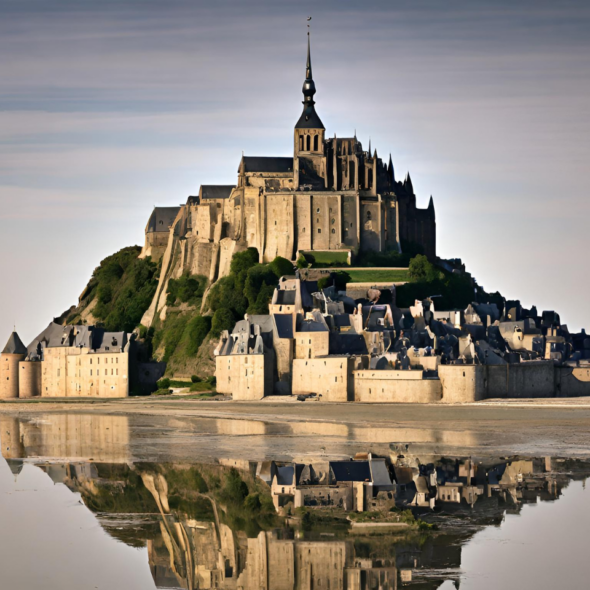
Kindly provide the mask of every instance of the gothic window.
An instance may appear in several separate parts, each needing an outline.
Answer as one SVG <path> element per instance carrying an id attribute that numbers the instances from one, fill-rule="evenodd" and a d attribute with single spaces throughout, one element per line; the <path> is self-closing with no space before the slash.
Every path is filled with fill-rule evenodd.
<path id="1" fill-rule="evenodd" d="M 304 138 L 301 134 L 299 137 L 299 150 L 302 151 L 304 150 Z"/>
<path id="2" fill-rule="evenodd" d="M 370 190 L 373 186 L 373 172 L 374 171 L 370 170 L 368 172 L 368 187 Z"/>
<path id="3" fill-rule="evenodd" d="M 314 137 L 314 151 L 318 152 L 317 151 L 319 150 L 319 137 L 320 136 L 316 135 Z"/>
<path id="4" fill-rule="evenodd" d="M 367 216 L 366 214 L 367 220 L 371 220 L 371 212 L 369 211 L 367 211 Z"/>
<path id="5" fill-rule="evenodd" d="M 309 151 L 311 146 L 310 145 L 311 139 L 310 135 L 307 135 L 306 138 L 306 150 Z"/>

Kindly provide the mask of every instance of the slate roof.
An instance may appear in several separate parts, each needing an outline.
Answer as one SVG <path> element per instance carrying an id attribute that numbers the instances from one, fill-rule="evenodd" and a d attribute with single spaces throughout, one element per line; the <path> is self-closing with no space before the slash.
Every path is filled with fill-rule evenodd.
<path id="1" fill-rule="evenodd" d="M 293 465 L 281 466 L 277 467 L 277 485 L 290 485 L 297 484 L 302 471 L 305 466 L 302 464 L 291 464 Z M 295 482 L 293 478 L 295 474 Z"/>
<path id="2" fill-rule="evenodd" d="M 296 297 L 296 290 L 279 290 L 277 294 L 277 299 L 276 304 L 283 305 L 294 305 Z"/>
<path id="3" fill-rule="evenodd" d="M 281 338 L 293 338 L 293 321 L 292 314 L 274 314 L 274 319 L 276 324 L 278 336 Z"/>
<path id="4" fill-rule="evenodd" d="M 347 481 L 358 482 L 371 481 L 371 471 L 368 461 L 337 461 L 329 463 L 331 469 L 337 482 L 349 482 Z"/>
<path id="5" fill-rule="evenodd" d="M 228 199 L 232 191 L 236 186 L 233 185 L 201 185 L 200 190 L 200 199 Z"/>
<path id="6" fill-rule="evenodd" d="M 6 345 L 2 351 L 2 354 L 12 354 L 23 355 L 27 353 L 27 350 L 17 333 L 13 331 L 8 340 Z"/>
<path id="7" fill-rule="evenodd" d="M 313 296 L 312 298 L 313 293 L 318 292 L 318 281 L 303 281 L 303 279 L 300 283 L 301 288 L 301 292 L 302 306 L 305 308 L 310 308 L 314 306 Z"/>
<path id="8" fill-rule="evenodd" d="M 244 172 L 253 172 L 284 173 L 293 172 L 293 157 L 258 157 L 244 156 L 242 159 L 244 166 Z"/>
<path id="9" fill-rule="evenodd" d="M 174 221 L 180 209 L 180 205 L 176 207 L 155 207 L 149 219 L 147 227 L 147 232 L 165 231 L 167 232 Z"/>
<path id="10" fill-rule="evenodd" d="M 295 126 L 296 129 L 325 129 L 325 128 L 314 107 L 313 105 L 305 107 L 298 121 Z"/>
<path id="11" fill-rule="evenodd" d="M 366 354 L 368 353 L 365 340 L 362 335 L 355 333 L 344 333 L 330 332 L 329 337 L 329 355 L 341 355 L 348 354 L 353 355 Z"/>

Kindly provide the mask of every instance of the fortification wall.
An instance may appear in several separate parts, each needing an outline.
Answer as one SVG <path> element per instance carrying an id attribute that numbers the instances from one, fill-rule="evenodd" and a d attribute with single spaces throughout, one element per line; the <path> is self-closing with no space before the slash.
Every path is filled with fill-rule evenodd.
<path id="1" fill-rule="evenodd" d="M 280 256 L 292 261 L 294 250 L 294 237 L 295 217 L 294 202 L 293 195 L 278 195 L 268 194 L 265 197 L 266 211 L 266 235 L 263 261 L 270 262 L 278 256 Z"/>
<path id="2" fill-rule="evenodd" d="M 271 363 L 271 359 L 264 354 L 216 356 L 216 367 L 217 389 L 218 393 L 232 394 L 235 401 L 250 400 L 258 400 L 271 393 L 269 389 L 267 364 Z"/>
<path id="3" fill-rule="evenodd" d="M 296 250 L 311 250 L 312 244 L 311 199 L 311 195 L 307 194 L 295 194 L 295 222 L 297 235 Z"/>
<path id="4" fill-rule="evenodd" d="M 512 364 L 500 365 L 485 365 L 485 377 L 487 381 L 487 390 L 486 397 L 493 398 L 540 398 L 553 397 L 555 393 L 555 368 L 552 361 L 535 361 Z"/>
<path id="5" fill-rule="evenodd" d="M 342 200 L 342 220 L 343 224 L 342 235 L 342 242 L 348 247 L 352 249 L 359 247 L 359 203 L 356 195 L 343 195 Z"/>
<path id="6" fill-rule="evenodd" d="M 468 403 L 485 399 L 486 393 L 485 367 L 482 365 L 439 365 L 438 372 L 442 387 L 442 397 L 440 401 L 444 403 Z"/>
<path id="7" fill-rule="evenodd" d="M 28 398 L 40 396 L 41 392 L 42 362 L 25 361 L 19 362 L 19 398 Z"/>
<path id="8" fill-rule="evenodd" d="M 441 400 L 442 392 L 442 387 L 440 379 L 423 379 L 423 371 L 379 371 L 362 370 L 354 372 L 354 383 L 355 401 L 367 403 L 433 403 Z"/>
<path id="9" fill-rule="evenodd" d="M 590 369 L 586 368 L 556 367 L 555 370 L 556 394 L 559 397 L 569 397 L 590 396 Z"/>
<path id="10" fill-rule="evenodd" d="M 346 357 L 326 357 L 328 358 L 297 359 L 293 360 L 292 379 L 292 394 L 302 394 L 315 393 L 321 396 L 320 400 L 326 402 L 340 402 L 353 401 L 354 395 L 349 367 L 350 360 Z"/>
<path id="11" fill-rule="evenodd" d="M 13 354 L 2 354 L 0 358 L 0 399 L 9 399 L 18 398 L 19 392 L 19 364 L 25 357 L 25 355 Z"/>
<path id="12" fill-rule="evenodd" d="M 361 229 L 360 233 L 361 237 L 360 248 L 363 251 L 378 251 L 381 249 L 382 237 L 381 203 L 378 201 L 365 201 L 361 200 L 360 209 L 360 225 Z"/>

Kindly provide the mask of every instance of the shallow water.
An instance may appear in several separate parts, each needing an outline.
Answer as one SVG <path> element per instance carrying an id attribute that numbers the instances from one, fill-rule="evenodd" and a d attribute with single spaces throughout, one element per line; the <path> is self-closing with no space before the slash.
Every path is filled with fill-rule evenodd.
<path id="1" fill-rule="evenodd" d="M 407 588 L 515 588 L 588 588 L 590 561 L 587 557 L 590 535 L 590 494 L 585 485 L 590 463 L 552 458 L 443 458 L 433 455 L 399 457 L 399 445 L 392 445 L 388 458 L 403 470 L 430 463 L 441 466 L 458 481 L 467 469 L 474 497 L 445 502 L 439 492 L 446 488 L 440 475 L 437 498 L 411 507 L 417 517 L 438 527 L 437 531 L 419 531 L 414 527 L 371 534 L 359 529 L 354 533 L 340 521 L 315 522 L 308 526 L 276 519 L 273 505 L 243 502 L 227 497 L 231 466 L 236 466 L 251 495 L 269 493 L 257 458 L 250 462 L 241 458 L 249 452 L 245 445 L 240 458 L 212 457 L 215 445 L 206 435 L 219 437 L 219 425 L 199 433 L 205 444 L 207 459 L 188 457 L 183 461 L 145 462 L 136 457 L 142 438 L 129 430 L 126 418 L 108 417 L 95 421 L 73 416 L 66 420 L 56 419 L 3 423 L 0 469 L 0 586 L 3 590 L 74 589 L 222 588 L 252 590 L 260 588 L 271 590 L 324 588 L 353 590 Z M 332 448 L 315 448 L 309 439 L 308 458 L 331 455 Z M 360 440 L 346 450 L 365 451 L 364 441 Z M 243 436 L 233 425 L 227 437 Z M 409 498 L 401 492 L 395 503 L 401 505 Z M 256 435 L 249 430 L 246 440 Z"/>

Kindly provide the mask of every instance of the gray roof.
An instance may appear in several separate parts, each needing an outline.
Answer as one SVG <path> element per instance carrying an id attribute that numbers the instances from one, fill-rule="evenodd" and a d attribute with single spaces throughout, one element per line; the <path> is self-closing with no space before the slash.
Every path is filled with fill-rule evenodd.
<path id="1" fill-rule="evenodd" d="M 336 481 L 343 482 L 351 481 L 356 482 L 372 481 L 371 471 L 368 461 L 331 461 L 330 465 Z"/>
<path id="2" fill-rule="evenodd" d="M 163 231 L 167 232 L 174 221 L 180 209 L 180 205 L 176 207 L 155 207 L 149 219 L 146 231 L 150 232 Z"/>
<path id="3" fill-rule="evenodd" d="M 72 346 L 85 348 L 99 352 L 114 352 L 119 349 L 123 350 L 128 341 L 128 335 L 124 332 L 107 332 L 102 328 L 97 328 L 93 326 L 64 326 L 51 322 L 47 328 L 42 332 L 28 345 L 27 350 L 28 354 L 32 356 L 36 356 L 40 345 L 50 348 L 59 347 L 67 347 Z"/>
<path id="4" fill-rule="evenodd" d="M 255 172 L 278 173 L 282 173 L 293 172 L 293 157 L 252 157 L 244 156 L 242 160 L 244 164 L 244 172 Z"/>
<path id="5" fill-rule="evenodd" d="M 228 199 L 232 191 L 236 186 L 233 185 L 201 185 L 200 190 L 200 199 Z"/>
<path id="6" fill-rule="evenodd" d="M 2 354 L 12 354 L 23 355 L 27 353 L 27 350 L 17 333 L 13 331 L 9 338 L 7 343 L 3 350 L 2 349 Z"/>
<path id="7" fill-rule="evenodd" d="M 292 314 L 274 314 L 274 318 L 277 329 L 278 336 L 281 338 L 293 338 L 293 319 Z"/>

